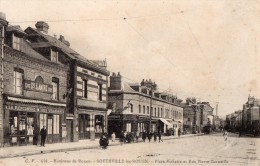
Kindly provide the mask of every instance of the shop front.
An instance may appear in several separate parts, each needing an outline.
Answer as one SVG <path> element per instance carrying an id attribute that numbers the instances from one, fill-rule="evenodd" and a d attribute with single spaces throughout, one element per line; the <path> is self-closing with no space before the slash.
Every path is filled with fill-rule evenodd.
<path id="1" fill-rule="evenodd" d="M 105 121 L 105 113 L 100 111 L 96 111 L 84 109 L 79 109 L 78 114 L 78 125 L 79 139 L 92 139 L 99 138 L 103 131 L 105 131 L 106 126 Z"/>
<path id="2" fill-rule="evenodd" d="M 66 104 L 62 104 L 47 102 L 39 101 L 9 97 L 5 104 L 5 108 L 4 106 L 6 124 L 4 129 L 5 131 L 5 143 L 12 145 L 19 145 L 17 146 L 24 145 L 33 144 L 37 143 L 37 140 L 40 140 L 40 135 L 39 137 L 40 129 L 44 126 L 46 126 L 47 132 L 47 136 L 46 143 L 52 143 L 61 142 L 62 139 L 61 130 L 62 119 Z"/>

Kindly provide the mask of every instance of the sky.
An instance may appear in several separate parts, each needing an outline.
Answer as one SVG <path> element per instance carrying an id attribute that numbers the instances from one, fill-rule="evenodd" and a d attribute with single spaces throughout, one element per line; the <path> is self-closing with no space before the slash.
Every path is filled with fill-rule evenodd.
<path id="1" fill-rule="evenodd" d="M 50 26 L 48 34 L 53 35 L 63 35 L 70 43 L 72 48 L 87 58 L 92 59 L 106 60 L 108 64 L 108 70 L 112 72 L 120 72 L 126 82 L 135 83 L 140 83 L 142 79 L 151 79 L 157 83 L 160 91 L 166 91 L 174 94 L 184 101 L 188 97 L 196 97 L 198 101 L 208 101 L 215 109 L 218 102 L 218 115 L 222 117 L 242 108 L 249 95 L 260 98 L 259 84 L 260 72 L 260 0 L 197 0 L 193 1 L 187 0 L 145 0 L 141 1 L 129 0 L 114 1 L 82 0 L 69 1 L 65 0 L 0 0 L 0 11 L 5 13 L 10 25 L 19 25 L 25 30 L 28 26 L 35 27 L 36 21 L 46 21 Z"/>

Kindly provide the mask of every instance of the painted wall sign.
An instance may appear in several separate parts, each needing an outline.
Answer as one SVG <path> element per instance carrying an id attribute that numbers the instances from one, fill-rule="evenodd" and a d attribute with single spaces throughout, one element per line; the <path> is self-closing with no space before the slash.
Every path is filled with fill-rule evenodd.
<path id="1" fill-rule="evenodd" d="M 53 86 L 51 85 L 46 84 L 42 83 L 37 83 L 33 81 L 29 80 L 25 80 L 25 90 L 36 91 L 38 91 L 48 93 L 52 93 L 53 89 Z"/>

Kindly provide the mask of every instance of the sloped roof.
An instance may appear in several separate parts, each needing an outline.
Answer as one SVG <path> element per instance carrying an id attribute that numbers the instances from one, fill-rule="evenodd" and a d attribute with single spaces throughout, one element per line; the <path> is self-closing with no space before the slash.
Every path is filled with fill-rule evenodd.
<path id="1" fill-rule="evenodd" d="M 25 30 L 29 29 L 32 30 L 37 33 L 37 34 L 41 36 L 49 42 L 49 44 L 50 44 L 56 47 L 61 49 L 64 53 L 70 57 L 70 58 L 79 60 L 85 63 L 87 63 L 92 66 L 95 67 L 99 68 L 100 70 L 107 71 L 107 70 L 101 67 L 96 63 L 92 62 L 94 61 L 89 60 L 83 56 L 78 53 L 67 45 L 62 42 L 54 37 L 47 34 L 45 34 L 34 28 L 29 27 Z M 38 43 L 39 45 L 45 43 Z"/>
<path id="2" fill-rule="evenodd" d="M 130 87 L 128 83 L 124 82 L 123 83 L 123 91 L 126 92 L 137 92 L 135 90 Z"/>
<path id="3" fill-rule="evenodd" d="M 16 50 L 6 45 L 4 47 L 4 51 L 6 51 L 8 53 L 15 54 L 20 55 L 18 54 L 22 55 L 26 54 L 29 57 L 41 60 L 41 61 L 50 62 L 50 61 L 37 52 L 33 49 L 32 48 L 27 41 L 23 40 L 24 41 L 20 43 L 22 44 L 21 47 L 21 51 Z"/>

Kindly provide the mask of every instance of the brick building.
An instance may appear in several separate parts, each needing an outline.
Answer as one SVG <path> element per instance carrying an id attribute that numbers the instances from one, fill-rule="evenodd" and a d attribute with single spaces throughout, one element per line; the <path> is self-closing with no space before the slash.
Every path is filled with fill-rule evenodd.
<path id="1" fill-rule="evenodd" d="M 68 105 L 67 107 L 66 122 L 62 126 L 67 129 L 67 134 L 69 141 L 77 141 L 80 139 L 94 139 L 99 136 L 106 127 L 107 98 L 107 85 L 109 73 L 106 67 L 106 61 L 90 60 L 81 55 L 71 48 L 69 41 L 65 40 L 64 36 L 61 35 L 58 40 L 56 37 L 48 35 L 49 24 L 41 21 L 36 23 L 36 28 L 28 27 L 25 31 L 27 34 L 33 48 L 38 52 L 46 56 L 45 57 L 69 66 L 68 82 L 67 86 L 68 88 L 66 97 Z"/>
<path id="2" fill-rule="evenodd" d="M 4 38 L 4 42 L 2 54 L 3 76 L 3 102 L 2 123 L 1 129 L 3 132 L 3 137 L 1 137 L 1 143 L 4 145 L 21 145 L 32 144 L 34 139 L 34 132 L 45 126 L 46 126 L 48 132 L 47 141 L 49 143 L 61 142 L 66 140 L 62 133 L 62 124 L 64 121 L 64 115 L 66 108 L 66 101 L 63 97 L 67 89 L 67 82 L 68 68 L 67 66 L 57 62 L 53 62 L 35 51 L 31 46 L 29 41 L 27 39 L 27 34 L 18 26 L 8 26 L 5 23 Z"/>
<path id="3" fill-rule="evenodd" d="M 113 73 L 110 77 L 110 86 L 108 94 L 109 98 L 108 104 L 112 111 L 108 117 L 108 131 L 110 135 L 113 132 L 115 132 L 117 136 L 121 131 L 134 132 L 136 131 L 141 132 L 156 132 L 160 131 L 168 134 L 174 130 L 182 129 L 183 123 L 183 108 L 179 105 L 182 100 L 179 99 L 175 96 L 170 94 L 157 92 L 156 87 L 152 89 L 147 85 L 151 83 L 151 81 L 142 81 L 141 84 L 134 84 L 126 83 L 121 75 Z M 151 119 L 151 125 L 149 124 Z"/>
<path id="4" fill-rule="evenodd" d="M 1 83 L 0 108 L 0 140 L 2 145 L 23 145 L 32 144 L 34 139 L 34 132 L 46 125 L 48 134 L 47 139 L 48 143 L 77 141 L 80 139 L 94 139 L 100 135 L 103 130 L 106 130 L 107 120 L 107 85 L 109 73 L 106 68 L 106 61 L 89 60 L 70 48 L 70 43 L 62 36 L 58 39 L 49 35 L 48 34 L 49 25 L 47 23 L 40 21 L 35 24 L 36 28 L 29 27 L 24 31 L 18 26 L 9 26 L 4 14 L 0 13 L 1 43 Z"/>

